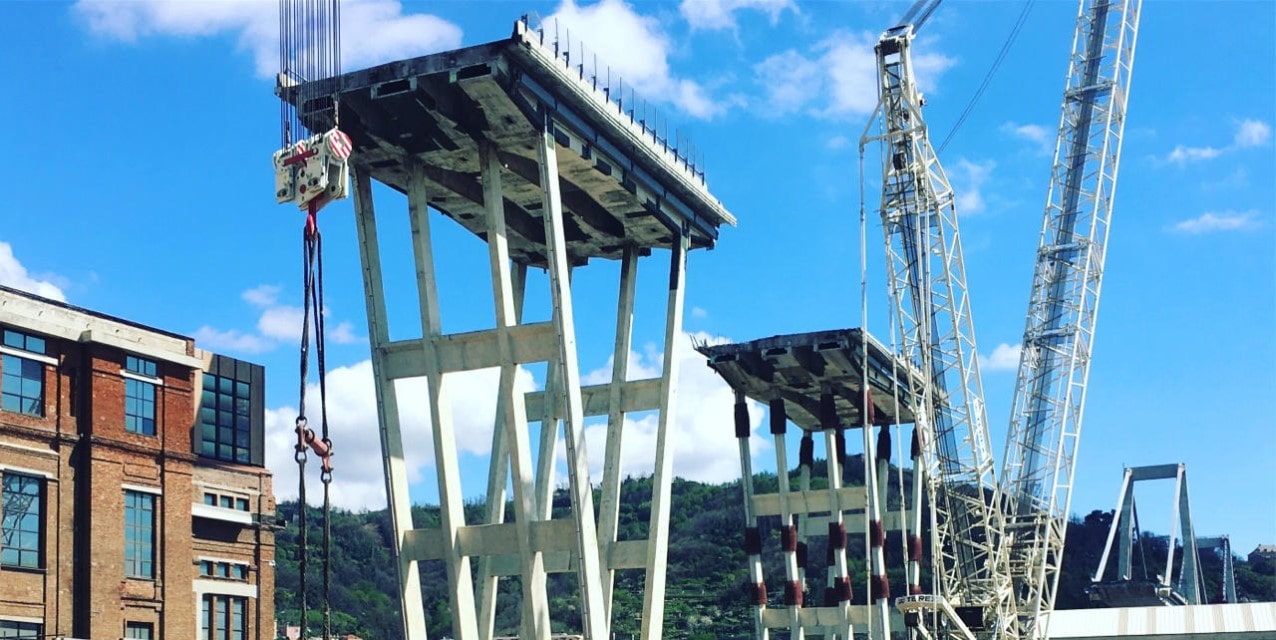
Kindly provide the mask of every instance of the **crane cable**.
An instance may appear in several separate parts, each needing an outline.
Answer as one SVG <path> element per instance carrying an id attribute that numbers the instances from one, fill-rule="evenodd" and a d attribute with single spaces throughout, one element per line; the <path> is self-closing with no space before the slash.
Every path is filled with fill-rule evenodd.
<path id="1" fill-rule="evenodd" d="M 295 458 L 299 468 L 298 476 L 300 509 L 299 524 L 299 570 L 302 637 L 306 637 L 308 606 L 307 598 L 308 532 L 305 467 L 309 450 L 313 451 L 321 460 L 320 478 L 323 485 L 322 584 L 322 604 L 323 638 L 327 640 L 331 637 L 331 496 L 330 491 L 333 467 L 331 461 L 333 450 L 327 414 L 325 345 L 322 252 L 322 241 L 317 222 L 317 206 L 312 205 L 308 213 L 303 234 L 303 323 L 300 353 L 300 367 L 299 412 L 296 423 L 297 440 Z M 310 342 L 310 331 L 313 326 L 315 358 L 317 364 L 321 432 L 318 436 L 309 428 L 305 405 L 307 391 Z"/>
<path id="2" fill-rule="evenodd" d="M 1020 12 L 1006 39 L 978 88 L 966 106 L 953 126 L 938 147 L 937 155 L 942 155 L 949 143 L 960 129 L 981 98 L 1020 33 L 1034 3 L 1034 0 L 1027 0 Z"/>
<path id="3" fill-rule="evenodd" d="M 303 201 L 307 214 L 303 232 L 303 320 L 300 348 L 299 410 L 295 426 L 297 438 L 294 457 L 298 465 L 299 534 L 298 557 L 300 621 L 300 637 L 308 638 L 309 611 L 308 588 L 310 550 L 305 468 L 309 453 L 314 453 L 321 461 L 320 477 L 323 488 L 321 559 L 322 563 L 322 638 L 331 640 L 331 490 L 333 449 L 327 415 L 322 242 L 317 222 L 317 211 L 328 202 L 329 197 L 317 198 L 312 195 Z M 316 112 L 332 89 L 319 81 L 340 76 L 340 4 L 339 0 L 279 0 L 280 65 L 279 84 L 281 103 L 280 124 L 282 141 L 285 151 L 297 141 L 296 157 L 284 161 L 285 166 L 304 160 L 315 152 L 303 146 L 316 123 L 304 120 L 302 115 Z M 318 377 L 320 433 L 316 435 L 305 414 L 312 330 Z M 339 114 L 337 96 L 332 96 L 332 117 L 334 126 Z M 348 138 L 342 137 L 347 146 L 343 159 L 348 153 Z"/>

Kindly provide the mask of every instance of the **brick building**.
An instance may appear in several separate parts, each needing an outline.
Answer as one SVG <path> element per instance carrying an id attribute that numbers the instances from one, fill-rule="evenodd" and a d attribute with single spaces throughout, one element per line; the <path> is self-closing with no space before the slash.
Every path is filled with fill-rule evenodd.
<path id="1" fill-rule="evenodd" d="M 264 370 L 260 366 L 200 351 L 188 338 L 0 286 L 0 486 L 0 638 L 266 639 L 274 636 L 274 506 L 270 472 L 263 467 Z"/>

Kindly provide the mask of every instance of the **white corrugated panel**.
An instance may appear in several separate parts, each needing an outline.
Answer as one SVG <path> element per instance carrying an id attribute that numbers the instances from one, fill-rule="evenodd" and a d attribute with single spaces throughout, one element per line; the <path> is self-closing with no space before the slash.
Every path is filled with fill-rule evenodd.
<path id="1" fill-rule="evenodd" d="M 1226 638 L 1226 634 L 1242 634 L 1248 640 L 1258 634 L 1271 633 L 1270 638 L 1276 638 L 1276 603 L 1243 603 L 1174 607 L 1145 607 L 1057 611 L 1052 615 L 1049 629 L 1051 637 L 1058 640 L 1109 638 L 1134 638 L 1154 636 L 1158 638 L 1181 636 L 1188 638 Z"/>

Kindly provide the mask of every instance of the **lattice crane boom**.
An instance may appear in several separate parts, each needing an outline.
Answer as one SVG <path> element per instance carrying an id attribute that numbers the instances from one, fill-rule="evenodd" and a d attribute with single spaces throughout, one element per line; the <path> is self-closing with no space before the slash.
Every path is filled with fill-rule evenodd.
<path id="1" fill-rule="evenodd" d="M 1141 0 L 1081 0 L 1070 61 L 1048 197 L 1035 270 L 1001 478 L 1007 509 L 1007 561 L 1016 597 L 1015 637 L 1046 637 L 1041 616 L 1053 610 L 1065 538 L 1088 373 L 1118 167 Z"/>
<path id="2" fill-rule="evenodd" d="M 929 372 L 932 384 L 912 398 L 933 511 L 932 553 L 942 595 L 950 604 L 981 607 L 988 621 L 1011 616 L 1008 575 L 996 564 L 1002 556 L 995 551 L 1002 534 L 1001 516 L 989 495 L 996 487 L 987 427 L 953 191 L 930 143 L 912 67 L 910 51 L 915 25 L 906 23 L 885 32 L 876 47 L 879 77 L 878 130 L 861 138 L 861 149 L 875 141 L 881 148 L 883 167 L 880 211 L 885 238 L 890 291 L 903 352 L 921 371 Z"/>

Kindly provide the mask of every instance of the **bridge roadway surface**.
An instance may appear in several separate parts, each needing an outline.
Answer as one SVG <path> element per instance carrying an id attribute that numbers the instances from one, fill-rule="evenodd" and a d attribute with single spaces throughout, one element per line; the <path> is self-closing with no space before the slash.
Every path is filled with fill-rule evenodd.
<path id="1" fill-rule="evenodd" d="M 1131 638 L 1141 640 L 1276 640 L 1276 602 L 1253 603 L 1067 610 L 1056 611 L 1052 616 L 1049 628 L 1051 640 L 1099 640 Z"/>

